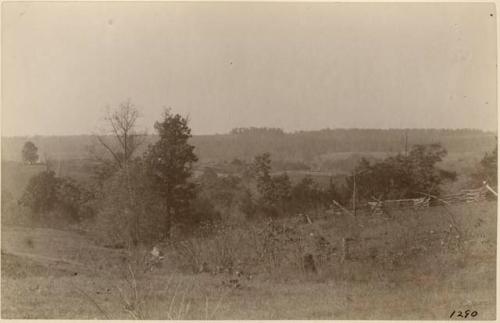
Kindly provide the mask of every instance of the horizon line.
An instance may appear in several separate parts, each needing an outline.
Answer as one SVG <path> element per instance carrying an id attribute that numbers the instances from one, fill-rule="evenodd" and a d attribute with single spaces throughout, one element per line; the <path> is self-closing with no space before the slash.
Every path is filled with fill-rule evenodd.
<path id="1" fill-rule="evenodd" d="M 464 127 L 462 128 L 370 128 L 348 127 L 329 128 L 331 127 L 312 130 L 306 130 L 304 129 L 287 131 L 279 127 L 268 127 L 264 126 L 260 127 L 250 126 L 248 127 L 235 127 L 224 133 L 208 133 L 192 134 L 192 136 L 208 136 L 227 135 L 231 135 L 231 131 L 235 129 L 271 129 L 282 130 L 284 134 L 294 134 L 304 132 L 334 131 L 337 130 L 367 130 L 365 131 L 374 130 L 386 131 L 393 130 L 427 130 L 450 131 L 455 131 L 464 130 L 488 133 L 488 132 L 497 133 L 499 129 L 491 129 L 469 128 Z M 35 137 L 67 137 L 90 136 L 96 135 L 92 133 L 81 133 L 79 134 L 29 134 L 7 135 L 2 134 L 0 138 L 12 138 Z M 156 135 L 156 133 L 152 133 L 146 132 L 146 135 Z"/>

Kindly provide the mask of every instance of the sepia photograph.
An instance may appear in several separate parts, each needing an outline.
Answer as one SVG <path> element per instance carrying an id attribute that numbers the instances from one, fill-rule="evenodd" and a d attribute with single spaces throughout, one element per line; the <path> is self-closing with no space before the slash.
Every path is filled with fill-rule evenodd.
<path id="1" fill-rule="evenodd" d="M 337 2 L 4 1 L 1 5 L 1 319 L 160 320 L 496 320 L 498 119 L 497 100 L 497 14 L 495 2 Z"/>

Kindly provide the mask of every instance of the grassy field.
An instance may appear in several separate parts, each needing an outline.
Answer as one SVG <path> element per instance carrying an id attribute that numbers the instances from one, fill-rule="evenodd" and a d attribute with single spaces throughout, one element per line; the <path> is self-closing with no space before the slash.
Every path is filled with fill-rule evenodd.
<path id="1" fill-rule="evenodd" d="M 318 267 L 318 274 L 309 274 L 285 271 L 267 272 L 256 270 L 249 276 L 238 277 L 228 273 L 206 273 L 194 274 L 179 270 L 169 252 L 159 266 L 146 267 L 147 271 L 129 259 L 136 259 L 123 249 L 111 249 L 98 244 L 90 234 L 43 228 L 2 226 L 2 318 L 77 319 L 111 318 L 116 319 L 144 318 L 151 319 L 447 319 L 453 310 L 476 310 L 479 314 L 476 319 L 495 319 L 496 202 L 485 202 L 476 204 L 454 206 L 450 210 L 461 233 L 460 240 L 463 249 L 455 250 L 429 247 L 413 261 L 409 260 L 397 267 L 379 266 L 363 259 L 347 260 L 343 263 L 334 262 Z M 429 228 L 440 230 L 448 225 L 449 216 L 443 208 L 435 207 L 418 213 L 402 212 L 392 214 L 392 219 L 371 219 L 361 217 L 353 224 L 363 228 L 359 232 L 359 239 L 376 236 L 389 238 L 381 240 L 388 244 L 398 245 L 403 243 L 397 232 L 422 227 L 421 233 L 427 232 L 426 239 L 432 235 Z M 313 224 L 300 224 L 300 233 L 319 232 L 332 241 L 343 232 L 349 234 L 336 217 L 318 217 Z M 369 244 L 365 248 L 375 247 Z"/>

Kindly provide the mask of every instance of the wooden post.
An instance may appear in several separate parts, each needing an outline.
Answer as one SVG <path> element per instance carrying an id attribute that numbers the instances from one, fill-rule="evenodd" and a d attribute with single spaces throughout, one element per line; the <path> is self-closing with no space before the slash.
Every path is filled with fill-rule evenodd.
<path id="1" fill-rule="evenodd" d="M 356 169 L 354 169 L 353 182 L 353 213 L 355 217 L 356 215 Z"/>
<path id="2" fill-rule="evenodd" d="M 334 205 L 335 205 L 341 209 L 343 211 L 348 214 L 352 215 L 352 213 L 348 210 L 345 208 L 339 203 L 335 200 L 332 200 Z"/>
<path id="3" fill-rule="evenodd" d="M 342 238 L 342 242 L 341 249 L 342 250 L 341 257 L 341 263 L 345 263 L 344 262 L 346 258 L 346 238 L 344 238 L 346 237 Z"/>
<path id="4" fill-rule="evenodd" d="M 496 196 L 498 196 L 497 192 L 494 191 L 487 183 L 488 182 L 484 182 L 485 187 L 493 194 Z"/>
<path id="5" fill-rule="evenodd" d="M 408 129 L 406 129 L 405 134 L 405 157 L 408 157 Z"/>

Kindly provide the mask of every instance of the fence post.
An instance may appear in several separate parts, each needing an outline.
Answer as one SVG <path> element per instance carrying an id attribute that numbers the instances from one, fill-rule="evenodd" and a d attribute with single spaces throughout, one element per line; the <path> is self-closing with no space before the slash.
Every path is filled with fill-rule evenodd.
<path id="1" fill-rule="evenodd" d="M 342 249 L 341 258 L 341 263 L 345 263 L 344 262 L 346 258 L 346 254 L 347 252 L 346 247 L 347 249 L 346 244 L 346 239 L 344 236 L 342 239 L 341 251 Z"/>

